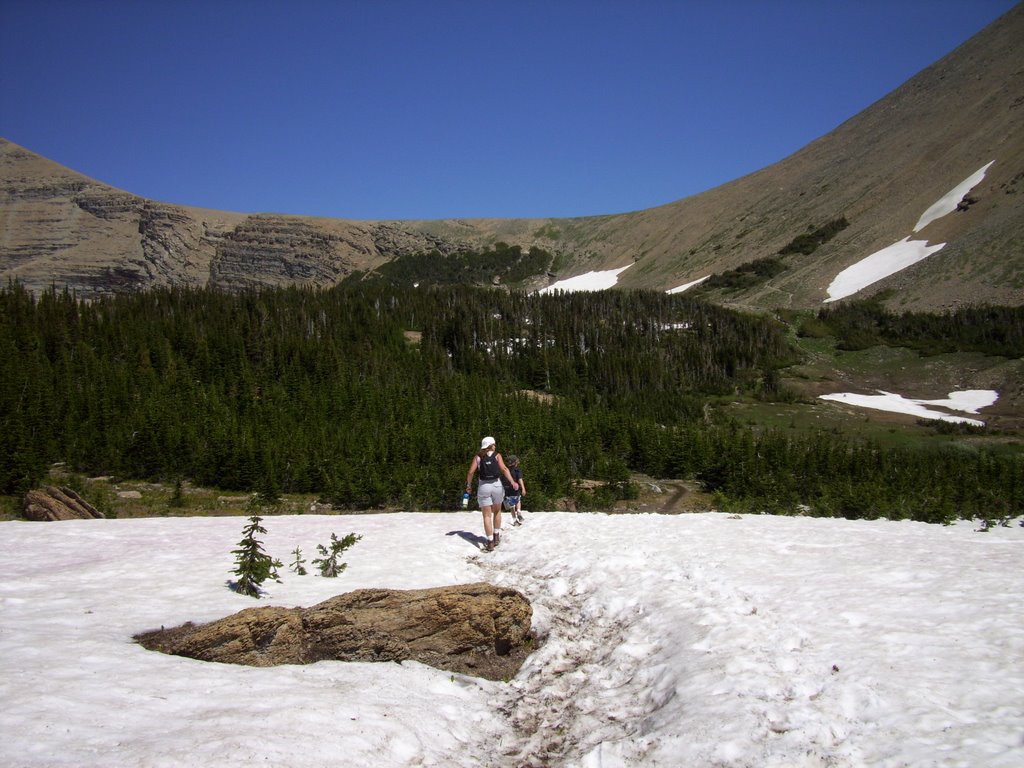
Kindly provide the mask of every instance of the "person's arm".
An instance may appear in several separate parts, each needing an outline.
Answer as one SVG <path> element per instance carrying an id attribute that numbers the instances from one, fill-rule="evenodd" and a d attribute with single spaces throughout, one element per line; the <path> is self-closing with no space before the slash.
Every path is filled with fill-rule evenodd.
<path id="1" fill-rule="evenodd" d="M 518 481 L 520 490 L 520 495 L 525 496 L 527 492 L 523 476 L 520 476 Z"/>
<path id="2" fill-rule="evenodd" d="M 477 470 L 479 461 L 479 456 L 474 456 L 468 469 L 466 484 L 466 491 L 471 493 L 472 487 L 472 480 L 473 476 Z"/>

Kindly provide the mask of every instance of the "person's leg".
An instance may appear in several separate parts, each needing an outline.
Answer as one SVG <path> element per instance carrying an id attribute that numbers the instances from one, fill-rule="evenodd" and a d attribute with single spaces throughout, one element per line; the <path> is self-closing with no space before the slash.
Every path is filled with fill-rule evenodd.
<path id="1" fill-rule="evenodd" d="M 494 527 L 493 526 L 492 506 L 483 506 L 481 509 L 483 521 L 483 525 L 486 538 L 490 541 L 492 539 Z"/>
<path id="2" fill-rule="evenodd" d="M 496 533 L 500 535 L 502 524 L 502 513 L 504 498 L 504 488 L 500 482 L 495 484 L 494 493 L 491 499 L 495 502 L 493 507 L 495 515 L 494 518 L 494 528 Z"/>
<path id="3" fill-rule="evenodd" d="M 492 543 L 493 547 L 497 547 L 500 543 L 501 525 L 501 520 L 500 516 L 501 504 L 499 503 L 492 507 L 492 520 L 493 532 Z"/>

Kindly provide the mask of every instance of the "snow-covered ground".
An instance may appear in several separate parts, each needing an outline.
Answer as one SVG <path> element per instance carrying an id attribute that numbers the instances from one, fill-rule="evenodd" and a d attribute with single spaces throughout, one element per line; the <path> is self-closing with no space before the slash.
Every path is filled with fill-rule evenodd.
<path id="1" fill-rule="evenodd" d="M 666 293 L 671 294 L 681 293 L 706 281 L 711 275 L 706 276 L 683 284 L 667 290 Z"/>
<path id="2" fill-rule="evenodd" d="M 946 243 L 941 243 L 931 246 L 924 240 L 912 240 L 908 237 L 874 253 L 840 272 L 829 285 L 827 290 L 828 296 L 824 303 L 829 303 L 855 294 L 867 286 L 906 268 L 926 258 L 944 247 Z"/>
<path id="3" fill-rule="evenodd" d="M 242 518 L 165 518 L 54 523 L 0 522 L 0 734 L 0 765 L 24 768 L 77 766 L 499 766 L 979 766 L 1017 768 L 1024 764 L 1024 608 L 1018 579 L 1024 570 L 1024 527 L 1000 528 L 981 534 L 970 522 L 944 527 L 916 523 L 698 514 L 676 516 L 530 513 L 492 555 L 477 551 L 478 512 L 266 518 L 265 548 L 285 561 L 296 546 L 310 553 L 334 533 L 364 536 L 347 554 L 348 569 L 337 580 L 286 573 L 259 602 L 226 589 Z M 212 620 L 253 605 L 311 605 L 337 593 L 364 587 L 417 588 L 480 580 L 518 587 L 530 598 L 541 643 L 513 681 L 492 683 L 415 664 L 322 663 L 261 669 L 207 663 L 145 651 L 130 638 L 142 630 Z"/>
<path id="4" fill-rule="evenodd" d="M 614 287 L 618 281 L 618 276 L 633 264 L 629 264 L 623 267 L 609 270 L 593 271 L 573 277 L 564 279 L 556 282 L 536 292 L 540 294 L 551 293 L 558 291 L 565 292 L 599 291 Z"/>
<path id="5" fill-rule="evenodd" d="M 935 410 L 933 408 L 941 408 L 973 414 L 978 414 L 981 409 L 992 405 L 998 400 L 998 392 L 991 390 L 969 390 L 950 392 L 946 398 L 933 400 L 905 398 L 901 395 L 879 390 L 880 394 L 872 395 L 849 393 L 839 393 L 820 395 L 820 399 L 839 402 L 860 407 L 917 416 L 921 418 L 983 426 L 983 421 Z"/>
<path id="6" fill-rule="evenodd" d="M 937 201 L 924 212 L 913 229 L 915 233 L 926 227 L 929 223 L 955 211 L 958 205 L 966 194 L 983 181 L 989 168 L 995 161 L 991 161 L 961 182 Z"/>
<path id="7" fill-rule="evenodd" d="M 945 242 L 929 246 L 927 240 L 911 240 L 910 236 L 870 255 L 840 272 L 828 287 L 825 304 L 853 295 L 869 285 L 898 272 L 926 258 L 944 247 Z M 956 210 L 957 205 L 970 190 L 984 179 L 987 171 L 995 161 L 991 161 L 950 190 L 924 212 L 913 229 L 914 234 L 930 223 Z"/>

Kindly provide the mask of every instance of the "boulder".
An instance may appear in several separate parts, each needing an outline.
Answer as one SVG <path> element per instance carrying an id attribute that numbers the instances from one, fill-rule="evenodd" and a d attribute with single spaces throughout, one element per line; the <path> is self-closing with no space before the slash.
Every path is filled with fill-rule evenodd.
<path id="1" fill-rule="evenodd" d="M 531 632 L 532 609 L 528 600 L 517 590 L 481 583 L 463 585 L 415 590 L 363 589 L 339 595 L 308 608 L 254 607 L 202 626 L 188 623 L 176 628 L 151 631 L 134 637 L 144 648 L 201 660 L 257 666 L 312 663 L 324 660 L 376 662 L 414 660 L 443 670 L 504 681 L 514 676 L 533 647 L 534 638 Z"/>
<path id="2" fill-rule="evenodd" d="M 66 487 L 46 486 L 40 489 L 29 491 L 24 498 L 22 508 L 23 515 L 26 519 L 36 521 L 50 521 L 80 519 L 97 519 L 105 516 L 74 491 Z"/>

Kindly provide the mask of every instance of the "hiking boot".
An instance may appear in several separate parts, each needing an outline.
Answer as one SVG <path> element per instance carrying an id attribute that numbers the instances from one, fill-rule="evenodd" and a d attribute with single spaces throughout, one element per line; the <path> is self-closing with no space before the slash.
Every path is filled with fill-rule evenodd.
<path id="1" fill-rule="evenodd" d="M 484 543 L 484 551 L 489 552 L 493 551 L 495 545 L 494 541 L 488 540 Z"/>
<path id="2" fill-rule="evenodd" d="M 500 532 L 495 530 L 493 537 L 493 544 L 492 549 L 497 547 L 500 542 Z"/>

